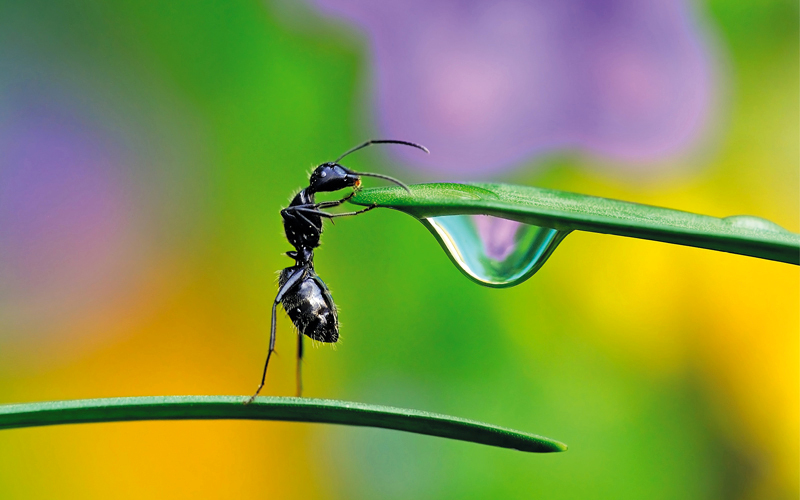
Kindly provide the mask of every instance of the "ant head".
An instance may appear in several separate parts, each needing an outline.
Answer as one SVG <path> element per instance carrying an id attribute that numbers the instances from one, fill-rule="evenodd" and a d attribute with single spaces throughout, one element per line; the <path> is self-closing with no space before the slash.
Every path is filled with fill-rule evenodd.
<path id="1" fill-rule="evenodd" d="M 309 182 L 309 191 L 314 192 L 331 192 L 350 187 L 358 188 L 361 184 L 361 180 L 359 175 L 351 170 L 338 164 L 339 163 L 330 162 L 319 165 L 312 173 Z"/>
<path id="2" fill-rule="evenodd" d="M 353 171 L 337 163 L 349 154 L 374 144 L 397 144 L 414 147 L 428 153 L 427 148 L 418 144 L 405 141 L 389 140 L 370 140 L 347 151 L 334 161 L 321 164 L 315 169 L 310 178 L 308 192 L 332 192 L 348 187 L 360 188 L 361 184 L 360 176 L 366 176 L 384 179 L 397 184 L 410 193 L 410 189 L 405 184 L 394 178 L 380 174 Z"/>

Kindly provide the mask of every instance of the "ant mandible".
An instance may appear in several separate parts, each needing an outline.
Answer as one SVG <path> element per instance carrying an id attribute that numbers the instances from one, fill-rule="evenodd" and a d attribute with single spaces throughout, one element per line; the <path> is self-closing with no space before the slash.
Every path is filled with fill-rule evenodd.
<path id="1" fill-rule="evenodd" d="M 275 346 L 276 334 L 276 305 L 281 304 L 298 330 L 297 371 L 297 397 L 302 393 L 301 366 L 303 351 L 303 335 L 324 343 L 336 343 L 339 337 L 339 328 L 337 310 L 327 286 L 315 272 L 313 263 L 314 249 L 319 247 L 321 234 L 323 230 L 322 219 L 358 215 L 374 209 L 376 204 L 358 211 L 339 213 L 329 213 L 322 210 L 341 205 L 353 197 L 361 185 L 361 176 L 381 178 L 399 185 L 409 192 L 409 188 L 402 182 L 386 175 L 353 171 L 338 163 L 347 155 L 374 144 L 399 144 L 413 147 L 429 153 L 426 147 L 414 143 L 396 140 L 370 140 L 347 151 L 334 161 L 321 164 L 310 175 L 309 186 L 301 190 L 292 200 L 287 208 L 281 210 L 286 239 L 296 249 L 285 254 L 295 260 L 295 264 L 282 270 L 279 277 L 279 289 L 272 307 L 270 341 L 261 381 L 255 394 L 244 403 L 250 404 L 264 387 L 268 365 Z M 338 191 L 352 186 L 353 191 L 339 200 L 315 203 L 315 193 Z"/>

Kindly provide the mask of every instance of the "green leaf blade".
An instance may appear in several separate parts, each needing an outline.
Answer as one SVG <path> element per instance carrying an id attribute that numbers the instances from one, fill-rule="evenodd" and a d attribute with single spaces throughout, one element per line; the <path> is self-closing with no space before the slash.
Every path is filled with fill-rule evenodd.
<path id="1" fill-rule="evenodd" d="M 651 240 L 721 251 L 800 265 L 800 236 L 764 219 L 750 216 L 739 216 L 720 218 L 641 204 L 535 187 L 498 184 L 437 184 L 412 185 L 410 194 L 399 188 L 391 187 L 360 190 L 350 201 L 361 206 L 375 205 L 399 210 L 419 219 L 450 215 L 483 214 L 565 231 L 579 230 Z"/>
<path id="2" fill-rule="evenodd" d="M 153 420 L 207 420 L 212 419 L 275 420 L 376 427 L 410 432 L 538 453 L 566 451 L 567 445 L 545 437 L 470 420 L 422 411 L 323 399 L 260 397 L 247 406 L 242 403 L 248 399 L 244 396 L 159 396 L 61 401 L 21 404 L 0 405 L 0 429 L 7 429 L 67 424 Z"/>

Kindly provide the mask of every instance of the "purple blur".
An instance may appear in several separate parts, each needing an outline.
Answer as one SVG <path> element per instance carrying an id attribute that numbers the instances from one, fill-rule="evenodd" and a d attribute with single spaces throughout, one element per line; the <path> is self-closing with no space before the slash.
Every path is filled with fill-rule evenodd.
<path id="1" fill-rule="evenodd" d="M 696 17 L 684 0 L 615 0 L 463 1 L 399 2 L 364 0 L 315 0 L 322 12 L 347 20 L 365 31 L 370 43 L 376 111 L 382 136 L 424 143 L 434 153 L 429 156 L 404 154 L 404 161 L 426 171 L 441 174 L 459 174 L 459 178 L 485 177 L 542 153 L 574 148 L 637 169 L 688 150 L 699 136 L 708 120 L 712 88 L 712 67 Z"/>

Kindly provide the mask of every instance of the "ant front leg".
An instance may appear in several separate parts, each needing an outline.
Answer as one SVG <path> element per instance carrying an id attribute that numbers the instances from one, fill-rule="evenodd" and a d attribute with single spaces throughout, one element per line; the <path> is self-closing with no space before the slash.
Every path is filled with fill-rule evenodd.
<path id="1" fill-rule="evenodd" d="M 281 211 L 282 213 L 287 212 L 296 212 L 302 210 L 307 212 L 312 211 L 315 213 L 319 213 L 321 209 L 325 209 L 338 206 L 348 201 L 354 196 L 356 191 L 353 192 L 341 199 L 333 201 L 329 201 L 317 203 L 313 203 L 289 206 Z"/>
<path id="2" fill-rule="evenodd" d="M 323 202 L 317 203 L 312 206 L 315 208 L 329 208 L 333 207 L 338 206 L 348 201 L 353 198 L 356 193 L 356 190 L 353 190 L 350 194 L 339 200 L 333 201 Z"/>
<path id="3" fill-rule="evenodd" d="M 342 213 L 330 214 L 320 215 L 323 217 L 331 218 L 345 216 L 353 216 L 361 214 L 369 211 L 378 207 L 377 203 L 366 208 L 358 211 Z"/>
<path id="4" fill-rule="evenodd" d="M 329 213 L 316 210 L 310 208 L 294 207 L 300 212 L 313 213 L 320 217 L 331 219 L 338 217 L 349 216 L 353 216 L 361 214 L 371 210 L 378 207 L 377 203 L 366 208 L 358 211 L 341 213 Z"/>
<path id="5" fill-rule="evenodd" d="M 276 310 L 277 306 L 281 301 L 286 293 L 305 277 L 307 270 L 308 269 L 304 268 L 294 273 L 279 290 L 272 307 L 270 340 L 268 354 L 265 362 L 261 382 L 254 395 L 244 402 L 245 405 L 252 403 L 263 387 L 265 383 L 266 374 L 270 358 L 274 350 L 276 337 Z"/>

